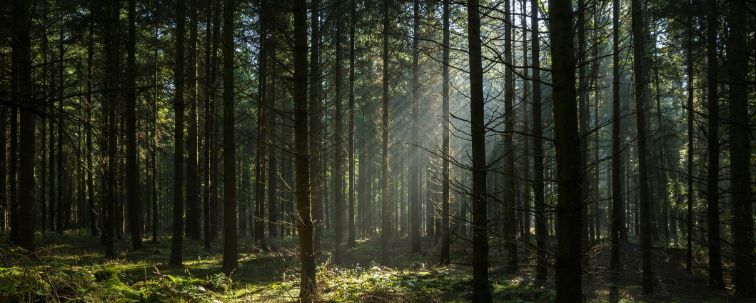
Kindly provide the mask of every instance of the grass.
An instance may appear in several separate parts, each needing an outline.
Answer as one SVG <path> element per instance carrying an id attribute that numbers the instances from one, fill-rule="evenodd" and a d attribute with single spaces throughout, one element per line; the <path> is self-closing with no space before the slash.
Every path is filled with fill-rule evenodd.
<path id="1" fill-rule="evenodd" d="M 71 232 L 64 235 L 48 234 L 40 239 L 39 248 L 34 254 L 0 243 L 0 302 L 57 302 L 62 301 L 85 302 L 296 302 L 299 286 L 298 263 L 295 239 L 288 238 L 271 243 L 275 250 L 261 251 L 251 246 L 252 239 L 241 239 L 239 266 L 230 279 L 221 273 L 222 249 L 216 247 L 206 250 L 197 242 L 185 240 L 183 268 L 167 266 L 170 240 L 162 237 L 158 243 L 145 242 L 145 248 L 137 251 L 130 250 L 126 240 L 118 241 L 117 250 L 121 252 L 116 259 L 105 260 L 98 239 L 78 232 Z M 380 244 L 372 240 L 359 240 L 354 248 L 347 249 L 343 263 L 338 266 L 333 264 L 328 253 L 320 257 L 317 272 L 321 300 L 325 302 L 469 302 L 472 298 L 469 252 L 462 246 L 455 246 L 453 252 L 455 263 L 449 266 L 437 266 L 437 248 L 431 240 L 424 241 L 424 253 L 410 254 L 407 239 L 396 239 L 392 252 L 391 267 L 382 267 L 375 262 L 380 259 Z M 611 286 L 600 273 L 588 273 L 584 289 L 590 302 L 723 302 L 721 293 L 707 293 L 693 297 L 677 295 L 675 288 L 662 289 L 662 295 L 654 297 L 641 297 L 631 272 L 625 280 Z M 494 302 L 553 302 L 553 283 L 540 288 L 532 284 L 532 266 L 524 264 L 519 271 L 514 273 L 501 269 L 501 264 L 493 263 L 490 273 Z M 501 259 L 496 249 L 491 249 L 492 261 Z M 602 255 L 598 253 L 595 267 L 600 268 Z M 325 242 L 323 247 L 331 247 L 332 243 Z"/>

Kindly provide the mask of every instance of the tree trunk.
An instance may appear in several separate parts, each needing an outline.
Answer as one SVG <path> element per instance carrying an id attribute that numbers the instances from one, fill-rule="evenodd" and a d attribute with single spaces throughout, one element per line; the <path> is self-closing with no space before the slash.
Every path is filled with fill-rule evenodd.
<path id="1" fill-rule="evenodd" d="M 718 69 L 717 46 L 717 33 L 719 25 L 718 5 L 716 0 L 707 0 L 708 5 L 706 51 L 707 49 L 707 99 L 708 119 L 707 142 L 708 165 L 706 197 L 707 201 L 707 222 L 708 226 L 707 235 L 709 262 L 709 284 L 711 288 L 724 289 L 722 270 L 720 235 L 719 204 L 719 168 L 720 163 L 719 130 Z"/>
<path id="2" fill-rule="evenodd" d="M 208 0 L 206 3 L 206 21 L 205 40 L 204 44 L 205 50 L 205 72 L 204 95 L 205 119 L 204 130 L 205 134 L 204 151 L 204 160 L 203 164 L 204 168 L 205 185 L 203 211 L 204 239 L 204 247 L 209 250 L 213 238 L 212 231 L 212 226 L 211 213 L 213 198 L 213 188 L 216 184 L 215 175 L 211 172 L 215 169 L 215 165 L 211 150 L 215 150 L 214 130 L 215 84 L 216 86 L 215 75 L 217 63 L 216 50 L 217 46 L 214 43 L 211 47 L 211 40 L 217 40 L 216 31 L 218 27 L 217 20 L 213 20 L 213 12 L 218 9 L 212 6 L 213 0 Z"/>
<path id="3" fill-rule="evenodd" d="M 644 294 L 650 294 L 653 289 L 652 259 L 651 252 L 651 239 L 650 208 L 647 172 L 648 168 L 646 159 L 647 155 L 647 126 L 645 116 L 645 109 L 648 97 L 647 51 L 645 41 L 646 37 L 645 20 L 640 0 L 632 0 L 632 26 L 635 84 L 636 118 L 637 138 L 639 197 L 640 244 L 642 263 L 642 288 Z"/>
<path id="4" fill-rule="evenodd" d="M 554 125 L 556 148 L 558 198 L 556 210 L 557 218 L 557 246 L 555 272 L 556 302 L 582 302 L 582 256 L 581 249 L 583 226 L 582 222 L 583 176 L 581 168 L 581 141 L 578 133 L 575 82 L 575 61 L 574 57 L 572 7 L 571 2 L 561 1 L 551 1 L 549 5 L 549 16 L 551 36 L 552 68 L 554 92 Z"/>
<path id="5" fill-rule="evenodd" d="M 351 20 L 350 33 L 350 46 L 349 55 L 350 59 L 349 82 L 349 97 L 348 122 L 349 176 L 349 201 L 347 222 L 348 226 L 348 232 L 347 243 L 350 248 L 355 247 L 355 224 L 354 220 L 355 214 L 355 178 L 354 131 L 354 106 L 355 102 L 354 93 L 355 71 L 355 28 L 357 27 L 356 0 L 351 0 L 351 12 L 350 16 Z"/>
<path id="6" fill-rule="evenodd" d="M 105 93 L 103 108 L 103 114 L 106 130 L 105 142 L 102 146 L 105 150 L 106 165 L 103 185 L 105 194 L 102 202 L 104 210 L 103 231 L 103 240 L 106 258 L 115 258 L 113 235 L 115 228 L 115 217 L 116 195 L 115 191 L 116 175 L 116 107 L 119 101 L 120 82 L 118 76 L 120 70 L 118 56 L 119 49 L 118 30 L 118 17 L 120 10 L 119 1 L 111 0 L 103 3 L 102 20 L 104 29 L 103 34 L 105 49 L 105 62 L 106 66 Z M 61 207 L 60 193 L 58 193 L 58 207 Z"/>
<path id="7" fill-rule="evenodd" d="M 174 183 L 173 194 L 173 223 L 171 252 L 169 264 L 173 266 L 182 266 L 182 251 L 184 228 L 184 220 L 183 182 L 184 170 L 183 162 L 184 158 L 184 111 L 185 59 L 184 55 L 185 51 L 185 0 L 177 0 L 176 5 L 176 50 L 174 72 L 175 91 L 174 108 L 175 117 L 174 136 L 174 170 L 173 179 Z"/>
<path id="8" fill-rule="evenodd" d="M 268 9 L 267 0 L 260 0 L 260 40 L 259 85 L 259 95 L 257 117 L 258 121 L 255 160 L 255 189 L 256 199 L 254 217 L 254 233 L 255 245 L 262 248 L 265 247 L 264 232 L 264 224 L 263 220 L 264 216 L 265 181 L 265 146 L 267 144 L 267 132 L 268 134 L 267 121 L 268 92 L 267 83 L 267 64 L 269 47 L 268 26 Z"/>
<path id="9" fill-rule="evenodd" d="M 693 231 L 693 206 L 694 200 L 693 177 L 693 158 L 694 128 L 693 130 L 694 119 L 693 96 L 694 92 L 693 81 L 694 81 L 693 74 L 693 47 L 692 43 L 693 35 L 693 1 L 689 0 L 688 5 L 689 12 L 688 13 L 686 33 L 686 55 L 687 91 L 687 156 L 687 210 L 686 223 L 687 239 L 686 268 L 689 273 L 692 272 L 692 265 L 693 253 L 692 249 Z"/>
<path id="10" fill-rule="evenodd" d="M 730 87 L 729 95 L 730 111 L 730 129 L 731 185 L 732 201 L 734 205 L 732 209 L 733 215 L 732 229 L 733 233 L 733 243 L 737 243 L 733 248 L 735 267 L 733 275 L 733 280 L 737 295 L 746 298 L 755 296 L 753 265 L 752 261 L 754 236 L 753 230 L 752 191 L 750 183 L 751 177 L 750 172 L 751 138 L 749 138 L 748 89 L 748 56 L 751 49 L 747 48 L 746 7 L 745 0 L 738 0 L 729 2 L 729 16 L 730 32 L 727 45 Z"/>
<path id="11" fill-rule="evenodd" d="M 298 216 L 297 224 L 299 234 L 300 262 L 300 283 L 301 287 L 299 296 L 300 302 L 310 302 L 317 301 L 317 288 L 315 274 L 315 265 L 313 247 L 313 225 L 311 215 L 311 206 L 309 176 L 308 123 L 307 66 L 307 18 L 306 4 L 304 0 L 299 0 L 294 3 L 294 63 L 295 67 L 294 76 L 294 98 L 295 106 L 294 110 L 295 136 L 296 196 Z"/>
<path id="12" fill-rule="evenodd" d="M 127 49 L 128 55 L 126 71 L 126 77 L 125 104 L 127 128 L 126 133 L 126 184 L 129 227 L 132 239 L 132 249 L 138 249 L 142 248 L 142 220 L 143 216 L 142 209 L 141 200 L 138 196 L 138 179 L 137 156 L 136 127 L 136 33 L 136 0 L 128 0 L 128 42 Z"/>
<path id="13" fill-rule="evenodd" d="M 536 251 L 536 280 L 541 284 L 546 281 L 547 270 L 547 245 L 548 231 L 546 221 L 544 202 L 544 168 L 543 135 L 543 125 L 541 117 L 542 112 L 541 107 L 541 94 L 540 63 L 539 13 L 538 0 L 531 0 L 532 57 L 533 101 L 532 109 L 533 121 L 533 152 L 534 180 L 533 185 L 535 213 Z"/>
<path id="14" fill-rule="evenodd" d="M 311 155 L 309 177 L 311 192 L 311 215 L 314 222 L 314 253 L 317 257 L 321 252 L 321 240 L 323 233 L 324 220 L 323 213 L 323 201 L 321 153 L 322 145 L 321 141 L 322 131 L 321 119 L 322 109 L 320 97 L 320 81 L 319 48 L 320 43 L 319 32 L 319 0 L 312 0 L 311 5 L 311 34 L 310 67 L 309 113 L 309 151 Z"/>
<path id="15" fill-rule="evenodd" d="M 612 18 L 613 26 L 612 38 L 613 40 L 613 47 L 612 88 L 612 163 L 611 180 L 612 206 L 611 229 L 611 239 L 612 243 L 610 268 L 615 271 L 620 270 L 620 255 L 622 240 L 622 231 L 624 228 L 624 214 L 625 208 L 623 198 L 622 181 L 623 171 L 622 173 L 621 129 L 622 121 L 621 117 L 620 84 L 620 74 L 619 31 L 620 33 L 619 22 L 621 0 L 613 0 Z"/>
<path id="16" fill-rule="evenodd" d="M 477 0 L 470 0 L 467 4 L 468 20 L 467 24 L 468 32 L 470 83 L 470 99 L 472 159 L 472 173 L 473 177 L 472 188 L 473 216 L 473 302 L 491 302 L 491 294 L 488 276 L 489 275 L 487 222 L 486 171 L 485 128 L 484 111 L 483 75 L 481 55 L 480 20 L 480 8 Z"/>
<path id="17" fill-rule="evenodd" d="M 12 225 L 15 229 L 11 230 L 11 242 L 29 250 L 34 250 L 35 204 L 34 196 L 35 192 L 34 162 L 35 158 L 35 117 L 33 111 L 34 101 L 28 93 L 32 91 L 32 70 L 30 33 L 32 21 L 31 12 L 31 3 L 23 0 L 14 0 L 12 4 L 11 12 L 14 25 L 11 38 L 12 60 L 12 103 L 20 108 L 20 127 L 19 148 L 20 154 L 18 174 L 18 201 L 14 216 L 11 217 Z"/>
<path id="18" fill-rule="evenodd" d="M 335 232 L 334 243 L 335 248 L 334 257 L 335 264 L 340 264 L 343 260 L 343 249 L 342 245 L 344 228 L 343 219 L 344 216 L 343 211 L 343 166 L 342 109 L 342 45 L 343 19 L 342 15 L 343 11 L 340 4 L 335 4 L 334 13 L 336 18 L 335 45 L 335 78 L 334 82 L 335 96 L 334 100 L 335 104 L 334 117 L 334 131 L 335 141 L 333 155 L 332 180 L 333 200 L 333 224 Z"/>
<path id="19" fill-rule="evenodd" d="M 186 73 L 188 76 L 186 79 L 187 97 L 186 104 L 188 107 L 187 119 L 188 119 L 186 144 L 187 148 L 186 167 L 186 236 L 193 240 L 199 240 L 201 233 L 201 219 L 200 192 L 198 156 L 198 123 L 197 64 L 197 54 L 198 0 L 189 0 L 188 6 L 189 10 L 189 37 L 187 51 Z"/>
<path id="20" fill-rule="evenodd" d="M 223 271 L 228 277 L 237 267 L 238 263 L 237 224 L 236 180 L 235 167 L 234 119 L 234 12 L 235 4 L 234 0 L 224 0 L 222 45 L 223 59 L 223 146 L 224 168 L 224 236 Z"/>
<path id="21" fill-rule="evenodd" d="M 420 13 L 419 0 L 413 0 L 413 7 L 412 62 L 412 95 L 411 120 L 412 126 L 409 147 L 409 159 L 410 180 L 409 178 L 410 228 L 411 251 L 416 253 L 421 251 L 420 232 L 420 208 L 419 193 L 420 189 L 418 157 L 417 146 L 419 143 L 418 135 L 419 113 L 418 105 L 419 101 L 419 32 Z"/>
<path id="22" fill-rule="evenodd" d="M 505 126 L 504 139 L 504 219 L 504 245 L 507 252 L 507 266 L 509 270 L 515 270 L 517 267 L 517 260 L 516 229 L 517 225 L 516 218 L 516 182 L 514 158 L 514 142 L 513 138 L 514 128 L 514 87 L 513 58 L 512 51 L 511 0 L 505 0 L 505 23 L 508 24 L 505 28 L 504 38 L 505 42 L 504 57 L 506 68 L 505 74 L 504 103 Z"/>
<path id="23" fill-rule="evenodd" d="M 385 266 L 389 264 L 389 259 L 391 232 L 389 192 L 388 175 L 388 159 L 389 102 L 389 49 L 388 51 L 389 19 L 389 0 L 383 0 L 382 49 L 383 71 L 382 88 L 382 110 L 381 127 L 382 137 L 381 178 L 381 207 L 382 211 L 381 218 L 381 263 Z"/>

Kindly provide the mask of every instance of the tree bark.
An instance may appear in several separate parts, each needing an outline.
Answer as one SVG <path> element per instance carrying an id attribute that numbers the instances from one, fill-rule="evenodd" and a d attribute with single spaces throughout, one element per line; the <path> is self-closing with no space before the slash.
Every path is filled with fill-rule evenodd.
<path id="1" fill-rule="evenodd" d="M 350 32 L 350 45 L 349 56 L 350 60 L 349 81 L 349 97 L 348 122 L 349 176 L 349 201 L 347 221 L 348 227 L 348 235 L 347 239 L 348 247 L 352 248 L 355 247 L 355 239 L 356 233 L 354 220 L 355 216 L 355 155 L 354 146 L 355 142 L 354 133 L 354 108 L 355 100 L 354 93 L 355 71 L 355 28 L 357 27 L 356 0 L 351 0 L 351 12 L 350 17 L 351 21 Z"/>
<path id="2" fill-rule="evenodd" d="M 127 131 L 126 132 L 126 188 L 129 225 L 132 241 L 132 249 L 138 249 L 142 248 L 142 222 L 143 216 L 141 200 L 138 196 L 138 178 L 137 155 L 136 128 L 136 26 L 136 0 L 128 0 L 128 34 L 126 78 L 125 103 Z"/>
<path id="3" fill-rule="evenodd" d="M 472 188 L 473 214 L 473 302 L 491 302 L 491 294 L 489 282 L 488 242 L 487 227 L 486 168 L 485 132 L 484 109 L 483 76 L 481 53 L 480 23 L 480 9 L 478 0 L 470 0 L 467 4 L 468 21 L 467 19 L 469 54 L 470 86 L 470 99 L 472 159 L 472 173 L 473 177 Z"/>
<path id="4" fill-rule="evenodd" d="M 321 121 L 322 107 L 320 97 L 320 81 L 319 48 L 320 44 L 319 31 L 319 0 L 312 0 L 311 5 L 311 34 L 310 67 L 309 113 L 309 151 L 311 156 L 309 164 L 310 174 L 309 178 L 311 190 L 311 215 L 314 222 L 314 253 L 317 257 L 321 252 L 321 240 L 324 229 L 323 205 L 322 172 L 321 157 L 322 141 L 322 126 Z"/>
<path id="5" fill-rule="evenodd" d="M 732 223 L 733 243 L 737 243 L 733 248 L 735 267 L 733 275 L 733 280 L 737 295 L 746 298 L 756 296 L 756 292 L 754 288 L 753 257 L 753 218 L 752 205 L 753 197 L 750 183 L 751 177 L 750 171 L 751 139 L 749 135 L 748 84 L 748 56 L 751 49 L 747 47 L 746 4 L 744 0 L 731 0 L 729 4 L 729 16 L 730 32 L 727 45 L 730 87 L 729 92 L 730 114 L 730 149 L 731 165 L 730 172 L 733 219 Z"/>
<path id="6" fill-rule="evenodd" d="M 516 183 L 514 154 L 515 150 L 513 137 L 514 129 L 514 75 L 512 68 L 513 64 L 512 45 L 512 23 L 511 0 L 505 0 L 505 30 L 504 37 L 505 41 L 504 58 L 506 69 L 505 73 L 504 110 L 505 129 L 504 136 L 504 214 L 504 245 L 507 252 L 507 266 L 509 270 L 516 270 L 518 261 L 516 240 Z"/>
<path id="7" fill-rule="evenodd" d="M 300 261 L 300 302 L 312 302 L 317 300 L 317 288 L 315 274 L 315 266 L 313 246 L 313 225 L 311 215 L 311 206 L 309 176 L 308 125 L 307 64 L 307 14 L 305 0 L 297 0 L 294 5 L 294 62 L 295 67 L 294 76 L 295 83 L 294 94 L 295 101 L 294 116 L 295 130 L 296 200 L 298 215 L 297 223 L 299 235 Z"/>
<path id="8" fill-rule="evenodd" d="M 224 0 L 223 13 L 223 32 L 222 36 L 223 68 L 223 140 L 224 172 L 224 249 L 222 270 L 228 277 L 238 267 L 237 221 L 236 180 L 235 166 L 234 113 L 234 14 L 235 4 L 234 0 Z"/>
<path id="9" fill-rule="evenodd" d="M 581 168 L 581 140 L 578 132 L 575 68 L 573 37 L 573 12 L 571 3 L 566 1 L 550 1 L 549 6 L 549 16 L 551 36 L 552 72 L 554 92 L 554 119 L 557 171 L 558 200 L 556 209 L 557 219 L 557 246 L 555 272 L 556 294 L 556 302 L 582 302 L 582 255 L 581 250 L 583 226 L 582 222 L 583 176 Z"/>
<path id="10" fill-rule="evenodd" d="M 35 206 L 35 178 L 34 173 L 35 147 L 35 117 L 33 111 L 35 104 L 29 93 L 32 89 L 32 72 L 30 31 L 32 22 L 31 11 L 31 3 L 23 0 L 16 0 L 12 2 L 11 12 L 14 26 L 11 36 L 12 64 L 11 88 L 12 92 L 12 103 L 20 109 L 19 163 L 18 176 L 18 199 L 15 215 L 10 218 L 15 228 L 11 231 L 11 242 L 28 250 L 34 250 Z"/>
<path id="11" fill-rule="evenodd" d="M 189 0 L 188 6 L 189 12 L 189 37 L 187 51 L 186 73 L 188 76 L 186 80 L 186 86 L 187 92 L 186 99 L 186 104 L 188 107 L 187 120 L 188 118 L 186 146 L 187 151 L 186 164 L 186 236 L 193 240 L 199 240 L 201 233 L 201 217 L 199 172 L 198 135 L 198 126 L 197 59 L 198 0 Z"/>
<path id="12" fill-rule="evenodd" d="M 267 106 L 268 99 L 267 76 L 267 64 L 269 47 L 268 26 L 268 0 L 260 0 L 260 34 L 259 77 L 259 95 L 257 116 L 258 122 L 257 129 L 258 135 L 256 141 L 255 166 L 255 190 L 256 200 L 254 216 L 254 233 L 255 245 L 262 248 L 266 246 L 264 237 L 264 224 L 263 220 L 264 216 L 265 182 L 265 146 L 267 144 Z"/>
<path id="13" fill-rule="evenodd" d="M 384 265 L 389 265 L 389 260 L 391 232 L 389 191 L 388 176 L 388 150 L 389 110 L 389 52 L 388 48 L 389 20 L 389 0 L 383 0 L 382 45 L 383 74 L 382 85 L 382 110 L 381 127 L 382 137 L 381 178 L 381 207 L 382 211 L 381 218 L 381 263 Z"/>
<path id="14" fill-rule="evenodd" d="M 444 265 L 450 264 L 450 215 L 450 189 L 449 184 L 450 156 L 450 114 L 449 85 L 450 79 L 449 75 L 450 27 L 450 0 L 443 0 L 442 7 L 443 28 L 442 73 L 442 154 L 442 195 L 441 199 L 442 207 L 441 218 L 442 230 L 442 241 L 440 263 Z"/>
<path id="15" fill-rule="evenodd" d="M 184 214 L 183 185 L 184 167 L 183 163 L 184 157 L 184 109 L 185 61 L 185 0 L 177 0 L 176 5 L 176 50 L 174 72 L 175 91 L 174 108 L 175 117 L 174 136 L 174 170 L 173 179 L 174 183 L 173 194 L 173 225 L 171 251 L 169 264 L 173 266 L 182 266 L 182 251 L 184 228 Z"/>
<path id="16" fill-rule="evenodd" d="M 622 180 L 623 173 L 622 169 L 621 132 L 622 122 L 621 118 L 620 89 L 620 77 L 619 20 L 621 0 L 613 0 L 612 16 L 613 28 L 612 36 L 613 42 L 613 53 L 612 58 L 613 62 L 612 73 L 612 159 L 611 165 L 612 169 L 611 176 L 612 210 L 611 225 L 611 239 L 612 243 L 610 268 L 615 271 L 618 271 L 620 267 L 620 255 L 622 240 L 622 231 L 624 228 L 624 214 L 625 208 L 623 199 Z"/>
<path id="17" fill-rule="evenodd" d="M 718 289 L 724 289 L 722 270 L 720 235 L 719 202 L 719 168 L 720 163 L 719 130 L 719 109 L 718 80 L 717 35 L 719 24 L 718 4 L 716 0 L 707 0 L 708 5 L 706 46 L 707 56 L 707 99 L 708 118 L 707 143 L 708 165 L 706 198 L 707 202 L 707 221 L 708 226 L 707 237 L 709 260 L 709 286 Z"/>
<path id="18" fill-rule="evenodd" d="M 645 41 L 646 39 L 645 20 L 640 0 L 632 0 L 631 6 L 632 14 L 632 26 L 634 65 L 634 80 L 636 111 L 637 142 L 639 195 L 638 199 L 640 234 L 640 246 L 642 262 L 642 287 L 644 295 L 652 292 L 653 288 L 652 259 L 651 248 L 650 199 L 648 186 L 647 146 L 647 125 L 645 115 L 645 110 L 648 97 L 647 53 Z"/>
<path id="19" fill-rule="evenodd" d="M 532 56 L 533 102 L 532 108 L 533 122 L 533 152 L 534 180 L 533 185 L 535 213 L 536 249 L 536 279 L 541 284 L 545 282 L 547 277 L 547 245 L 548 231 L 546 221 L 544 202 L 544 155 L 542 139 L 543 135 L 543 125 L 541 117 L 542 113 L 541 104 L 540 55 L 540 43 L 539 14 L 538 0 L 531 0 Z"/>
<path id="20" fill-rule="evenodd" d="M 341 4 L 335 4 L 334 11 L 336 19 L 335 44 L 335 78 L 334 82 L 335 96 L 334 100 L 335 104 L 334 109 L 334 132 L 335 140 L 333 156 L 332 178 L 333 206 L 333 224 L 335 232 L 334 243 L 335 248 L 334 255 L 334 260 L 336 264 L 340 264 L 343 260 L 343 249 L 342 245 L 344 229 L 343 218 L 344 218 L 343 209 L 344 205 L 343 196 L 343 165 L 342 108 L 342 52 L 343 12 Z"/>

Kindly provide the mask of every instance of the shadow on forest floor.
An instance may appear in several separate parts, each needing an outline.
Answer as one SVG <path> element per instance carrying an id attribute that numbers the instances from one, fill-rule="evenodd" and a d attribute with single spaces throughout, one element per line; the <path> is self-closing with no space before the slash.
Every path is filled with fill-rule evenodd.
<path id="1" fill-rule="evenodd" d="M 298 294 L 298 265 L 295 239 L 273 240 L 270 250 L 260 250 L 251 246 L 252 239 L 240 239 L 239 267 L 230 280 L 221 274 L 222 248 L 204 249 L 200 241 L 184 240 L 184 267 L 178 268 L 165 265 L 170 253 L 169 238 L 161 238 L 158 243 L 146 242 L 143 249 L 135 251 L 129 249 L 129 240 L 117 241 L 118 258 L 105 261 L 98 239 L 79 232 L 71 232 L 64 235 L 48 234 L 39 241 L 37 251 L 31 255 L 17 248 L 8 248 L 6 239 L 0 237 L 0 301 L 29 301 L 140 302 L 295 302 Z M 329 302 L 466 302 L 471 300 L 470 249 L 462 245 L 453 246 L 453 265 L 438 266 L 437 243 L 429 239 L 424 240 L 422 253 L 410 254 L 407 238 L 399 238 L 392 242 L 390 267 L 379 266 L 380 245 L 378 240 L 358 240 L 354 248 L 346 248 L 343 263 L 335 266 L 327 251 L 320 258 L 317 275 L 322 301 Z M 588 302 L 729 302 L 726 293 L 707 289 L 705 276 L 699 270 L 690 275 L 683 269 L 684 251 L 672 249 L 657 251 L 655 266 L 657 281 L 656 294 L 644 297 L 640 295 L 638 253 L 632 245 L 627 245 L 622 259 L 624 267 L 619 279 L 613 284 L 608 272 L 608 250 L 600 244 L 592 251 L 584 281 L 584 292 Z M 553 280 L 542 287 L 533 285 L 533 260 L 522 260 L 519 271 L 512 272 L 504 268 L 502 251 L 491 248 L 491 280 L 494 302 L 553 302 Z M 333 247 L 327 237 L 322 246 Z"/>

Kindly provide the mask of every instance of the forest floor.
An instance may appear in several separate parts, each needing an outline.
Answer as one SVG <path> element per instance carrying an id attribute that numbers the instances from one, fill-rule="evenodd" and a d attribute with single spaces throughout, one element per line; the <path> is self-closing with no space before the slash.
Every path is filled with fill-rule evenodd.
<path id="1" fill-rule="evenodd" d="M 168 238 L 161 238 L 157 243 L 145 242 L 145 248 L 137 251 L 130 250 L 128 240 L 117 241 L 118 258 L 105 261 L 99 240 L 80 232 L 68 232 L 64 235 L 49 234 L 38 241 L 38 250 L 31 256 L 25 251 L 7 246 L 7 238 L 0 238 L 0 302 L 43 302 L 47 301 L 106 302 L 295 302 L 298 294 L 298 265 L 295 240 L 288 239 L 273 243 L 275 249 L 264 251 L 253 249 L 249 237 L 240 241 L 240 266 L 230 279 L 221 274 L 222 248 L 216 246 L 206 251 L 198 241 L 185 240 L 183 269 L 165 265 L 170 253 Z M 449 266 L 438 266 L 438 245 L 431 240 L 423 241 L 424 253 L 410 254 L 408 240 L 403 238 L 392 242 L 392 267 L 381 267 L 376 263 L 380 258 L 380 243 L 373 240 L 359 240 L 354 248 L 347 249 L 342 266 L 334 266 L 326 254 L 321 261 L 317 275 L 322 301 L 329 302 L 464 302 L 471 300 L 470 248 L 460 245 L 453 246 L 453 263 Z M 630 244 L 623 257 L 623 273 L 617 283 L 612 283 L 606 268 L 608 257 L 606 246 L 598 245 L 591 254 L 589 271 L 585 272 L 584 291 L 588 302 L 731 302 L 726 292 L 708 290 L 703 270 L 688 274 L 684 269 L 684 251 L 672 249 L 656 252 L 655 274 L 658 279 L 654 296 L 640 295 L 638 254 Z M 542 287 L 533 286 L 533 262 L 523 260 L 520 270 L 511 273 L 500 263 L 492 263 L 491 276 L 494 302 L 553 302 L 553 280 Z M 503 260 L 499 248 L 491 248 L 491 261 Z"/>

